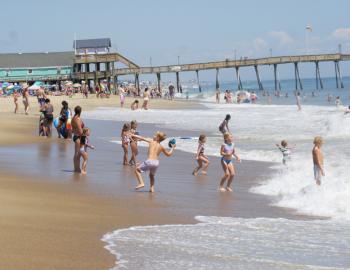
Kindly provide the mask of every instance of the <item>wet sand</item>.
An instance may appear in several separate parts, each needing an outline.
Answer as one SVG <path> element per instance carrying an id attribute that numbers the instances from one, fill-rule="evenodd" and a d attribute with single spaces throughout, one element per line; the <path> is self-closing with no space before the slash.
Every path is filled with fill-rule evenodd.
<path id="1" fill-rule="evenodd" d="M 87 176 L 73 175 L 72 164 L 73 144 L 67 141 L 54 139 L 44 142 L 4 147 L 0 147 L 0 210 L 3 214 L 0 224 L 1 263 L 9 269 L 107 269 L 113 266 L 115 259 L 108 251 L 103 248 L 104 243 L 99 240 L 105 233 L 121 228 L 137 225 L 158 224 L 193 223 L 195 215 L 249 217 L 280 217 L 296 219 L 309 217 L 296 215 L 290 210 L 270 206 L 272 198 L 250 193 L 249 188 L 257 183 L 257 178 L 265 177 L 269 174 L 268 163 L 245 161 L 238 165 L 238 174 L 234 184 L 235 193 L 220 194 L 217 190 L 219 179 L 222 174 L 219 159 L 212 157 L 208 175 L 195 177 L 191 175 L 195 162 L 192 154 L 176 151 L 174 156 L 169 158 L 162 157 L 156 180 L 156 194 L 149 194 L 146 189 L 136 192 L 132 189 L 136 184 L 132 166 L 121 166 L 122 156 L 122 147 L 109 141 L 119 139 L 121 123 L 105 121 L 84 120 L 92 131 L 91 142 L 96 146 L 96 150 L 90 151 L 90 158 Z M 142 135 L 150 136 L 160 128 L 153 125 L 140 124 L 139 129 Z M 166 130 L 169 137 L 185 134 L 182 130 Z M 140 160 L 145 159 L 146 149 L 140 147 Z M 185 132 L 186 136 L 197 135 L 192 132 Z M 150 182 L 145 174 L 146 188 Z"/>

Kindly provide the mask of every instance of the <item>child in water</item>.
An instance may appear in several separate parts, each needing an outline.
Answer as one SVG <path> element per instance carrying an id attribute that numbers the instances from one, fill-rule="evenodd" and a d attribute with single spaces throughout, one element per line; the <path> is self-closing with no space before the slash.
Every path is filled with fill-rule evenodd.
<path id="1" fill-rule="evenodd" d="M 288 142 L 286 140 L 282 140 L 281 143 L 281 145 L 277 144 L 276 145 L 281 152 L 283 157 L 282 162 L 285 165 L 287 165 L 287 161 L 288 163 L 291 159 L 291 149 L 293 148 L 288 146 Z"/>
<path id="2" fill-rule="evenodd" d="M 196 156 L 197 164 L 198 162 L 198 167 L 195 168 L 193 172 L 193 175 L 197 176 L 198 173 L 201 168 L 202 170 L 202 174 L 204 175 L 208 174 L 206 172 L 207 167 L 208 169 L 209 163 L 210 163 L 208 158 L 204 153 L 206 140 L 206 136 L 205 135 L 201 135 L 199 136 L 198 147 Z M 204 168 L 203 166 L 204 163 Z"/>
<path id="3" fill-rule="evenodd" d="M 129 160 L 129 165 L 136 165 L 137 161 L 136 162 L 136 157 L 138 154 L 137 139 L 132 137 L 130 139 L 130 143 L 131 153 L 132 155 L 130 161 Z M 130 130 L 131 135 L 138 135 L 138 132 L 136 131 L 137 127 L 137 123 L 136 120 L 132 120 L 134 121 L 131 121 L 130 126 L 131 129 Z"/>
<path id="4" fill-rule="evenodd" d="M 89 140 L 88 138 L 90 135 L 90 129 L 88 128 L 83 128 L 83 132 L 81 137 L 80 138 L 80 153 L 83 158 L 82 168 L 81 172 L 82 174 L 86 174 L 87 172 L 86 170 L 88 158 L 87 148 L 89 148 L 94 149 L 95 147 L 94 146 L 89 144 Z"/>
<path id="5" fill-rule="evenodd" d="M 138 184 L 135 188 L 137 190 L 143 188 L 145 185 L 141 173 L 143 172 L 150 171 L 149 175 L 150 179 L 150 192 L 154 193 L 155 174 L 159 165 L 159 157 L 162 152 L 168 157 L 172 155 L 176 145 L 171 145 L 171 149 L 169 151 L 164 148 L 160 143 L 165 140 L 166 136 L 163 132 L 155 132 L 154 138 L 146 138 L 136 135 L 132 135 L 132 138 L 138 140 L 147 142 L 149 145 L 148 153 L 148 157 L 146 161 L 142 162 L 135 170 L 135 174 L 137 178 Z"/>
<path id="6" fill-rule="evenodd" d="M 233 164 L 233 157 L 235 157 L 238 162 L 240 162 L 240 158 L 236 155 L 234 147 L 233 138 L 232 134 L 230 133 L 225 133 L 224 136 L 224 144 L 221 146 L 220 153 L 222 157 L 221 160 L 222 167 L 224 172 L 224 176 L 222 177 L 220 182 L 219 191 L 223 192 L 228 191 L 232 192 L 231 184 L 234 178 L 235 174 L 235 168 Z M 227 184 L 225 189 L 224 186 L 225 183 L 227 179 Z"/>
<path id="7" fill-rule="evenodd" d="M 122 147 L 124 151 L 123 164 L 124 165 L 128 165 L 128 148 L 130 140 L 130 134 L 131 136 L 130 129 L 131 129 L 130 124 L 126 123 L 123 126 L 121 134 L 121 137 Z"/>
<path id="8" fill-rule="evenodd" d="M 228 114 L 227 114 L 224 120 L 220 125 L 219 127 L 219 131 L 223 134 L 228 133 L 226 132 L 230 132 L 228 125 L 228 123 L 231 118 L 232 117 Z"/>

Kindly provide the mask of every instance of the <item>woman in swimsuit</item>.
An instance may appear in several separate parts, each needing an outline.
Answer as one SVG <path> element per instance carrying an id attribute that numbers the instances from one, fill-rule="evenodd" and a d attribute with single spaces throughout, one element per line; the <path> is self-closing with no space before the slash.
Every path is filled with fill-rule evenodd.
<path id="1" fill-rule="evenodd" d="M 235 154 L 235 151 L 233 142 L 233 138 L 232 134 L 228 133 L 224 133 L 224 144 L 221 146 L 220 153 L 222 157 L 221 160 L 222 167 L 224 171 L 224 175 L 221 179 L 219 189 L 222 192 L 228 191 L 232 192 L 231 184 L 235 175 L 235 168 L 233 164 L 233 157 L 235 157 L 238 162 L 240 162 L 240 158 Z M 227 179 L 227 185 L 225 189 L 224 186 L 225 183 Z"/>
<path id="2" fill-rule="evenodd" d="M 135 138 L 130 137 L 130 146 L 132 154 L 130 161 L 129 160 L 129 165 L 136 165 L 137 162 L 136 157 L 138 154 L 137 139 Z M 130 130 L 131 135 L 138 135 L 138 132 L 136 131 L 137 127 L 137 123 L 136 120 L 132 120 L 130 124 L 131 129 Z"/>
<path id="3" fill-rule="evenodd" d="M 196 156 L 197 164 L 198 162 L 198 167 L 195 168 L 193 172 L 193 175 L 197 176 L 199 170 L 202 169 L 202 173 L 203 175 L 207 175 L 206 170 L 208 168 L 209 164 L 210 163 L 208 158 L 204 153 L 205 149 L 206 137 L 205 135 L 201 135 L 199 136 L 198 147 Z M 204 162 L 204 167 L 202 168 L 203 164 Z"/>
<path id="4" fill-rule="evenodd" d="M 28 115 L 29 107 L 29 95 L 28 88 L 27 86 L 23 88 L 22 96 L 23 100 L 24 107 L 25 111 L 25 114 Z"/>
<path id="5" fill-rule="evenodd" d="M 15 107 L 14 113 L 16 114 L 18 112 L 19 108 L 18 98 L 20 97 L 19 93 L 15 90 L 13 94 L 14 101 Z"/>
<path id="6" fill-rule="evenodd" d="M 121 87 L 119 87 L 118 91 L 119 89 L 120 104 L 122 105 L 120 105 L 122 109 L 124 107 L 125 99 L 125 90 Z"/>
<path id="7" fill-rule="evenodd" d="M 54 109 L 51 103 L 50 104 L 50 99 L 45 99 L 45 103 L 42 107 L 40 111 L 42 112 L 44 116 L 43 121 L 43 135 L 47 137 L 51 137 L 52 132 L 50 131 L 52 130 L 53 114 Z"/>
<path id="8" fill-rule="evenodd" d="M 143 97 L 144 103 L 143 101 L 142 109 L 148 110 L 149 96 L 148 88 L 147 87 L 144 91 Z"/>
<path id="9" fill-rule="evenodd" d="M 123 164 L 124 165 L 128 165 L 128 148 L 130 141 L 131 132 L 130 131 L 130 124 L 126 123 L 125 125 L 124 123 L 121 134 L 122 147 L 124 151 Z"/>
<path id="10" fill-rule="evenodd" d="M 73 157 L 74 167 L 74 172 L 80 173 L 81 172 L 80 165 L 80 160 L 81 156 L 80 151 L 80 137 L 82 136 L 83 132 L 84 125 L 80 117 L 81 115 L 82 108 L 80 106 L 76 106 L 74 109 L 75 114 L 72 119 L 71 124 L 72 125 L 73 141 L 75 145 L 74 158 Z"/>

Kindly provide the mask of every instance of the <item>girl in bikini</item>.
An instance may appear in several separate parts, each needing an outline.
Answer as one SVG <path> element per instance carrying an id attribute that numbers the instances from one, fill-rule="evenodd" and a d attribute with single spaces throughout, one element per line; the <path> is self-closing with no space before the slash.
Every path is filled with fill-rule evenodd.
<path id="1" fill-rule="evenodd" d="M 204 153 L 206 140 L 206 136 L 205 135 L 201 135 L 199 136 L 198 147 L 196 157 L 196 158 L 198 165 L 194 170 L 193 173 L 196 177 L 200 169 L 202 169 L 202 174 L 204 175 L 208 174 L 206 172 L 207 167 L 208 169 L 209 163 L 210 163 L 208 158 Z M 204 168 L 203 166 L 204 163 Z"/>
<path id="2" fill-rule="evenodd" d="M 85 128 L 84 127 L 82 136 L 80 138 L 80 153 L 83 158 L 83 160 L 81 172 L 82 174 L 86 174 L 86 170 L 88 158 L 87 148 L 95 149 L 94 148 L 94 146 L 89 144 L 89 141 L 88 136 L 90 136 L 90 130 L 89 128 Z"/>
<path id="3" fill-rule="evenodd" d="M 136 157 L 138 154 L 137 139 L 132 137 L 130 139 L 130 146 L 132 154 L 131 158 L 129 162 L 129 165 L 136 165 L 137 161 L 136 162 Z M 130 130 L 131 135 L 138 135 L 137 128 L 137 124 L 136 120 L 132 120 L 134 121 L 131 121 L 130 126 L 131 129 Z"/>
<path id="4" fill-rule="evenodd" d="M 235 168 L 233 164 L 233 156 L 239 162 L 240 162 L 240 158 L 236 155 L 234 147 L 233 138 L 232 134 L 230 133 L 225 133 L 224 136 L 224 144 L 221 146 L 220 153 L 222 157 L 221 160 L 222 167 L 224 172 L 224 176 L 221 179 L 219 189 L 222 192 L 228 191 L 232 192 L 231 184 L 235 175 Z M 227 179 L 227 185 L 225 189 L 224 185 Z"/>
<path id="5" fill-rule="evenodd" d="M 130 124 L 126 123 L 127 124 L 124 124 L 122 129 L 121 136 L 122 147 L 124 151 L 123 164 L 124 165 L 129 165 L 128 160 L 128 147 L 130 142 L 130 138 L 131 134 L 130 129 L 131 129 Z"/>

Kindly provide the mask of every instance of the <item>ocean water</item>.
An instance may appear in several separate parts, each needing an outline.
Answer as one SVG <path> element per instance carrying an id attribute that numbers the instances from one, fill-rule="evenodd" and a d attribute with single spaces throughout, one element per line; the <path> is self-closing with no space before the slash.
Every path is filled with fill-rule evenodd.
<path id="1" fill-rule="evenodd" d="M 84 117 L 103 120 L 128 121 L 135 119 L 140 123 L 140 131 L 142 136 L 142 123 L 152 123 L 158 126 L 173 129 L 195 131 L 198 135 L 207 133 L 206 154 L 218 157 L 220 145 L 224 142 L 217 128 L 227 114 L 231 114 L 232 118 L 229 125 L 234 137 L 237 153 L 243 161 L 252 160 L 267 162 L 271 168 L 270 176 L 260 180 L 258 185 L 250 188 L 251 192 L 272 196 L 271 204 L 278 206 L 291 208 L 300 213 L 329 218 L 329 220 L 303 221 L 294 221 L 282 219 L 240 219 L 233 217 L 200 217 L 198 225 L 190 225 L 143 227 L 119 230 L 105 236 L 103 240 L 107 242 L 109 251 L 120 256 L 119 268 L 136 269 L 221 269 L 350 269 L 350 158 L 350 115 L 344 115 L 345 106 L 335 107 L 334 102 L 328 103 L 326 97 L 329 93 L 334 96 L 340 95 L 344 104 L 350 92 L 350 87 L 342 89 L 330 88 L 317 92 L 311 88 L 303 90 L 302 111 L 297 111 L 295 100 L 292 96 L 293 89 L 287 90 L 290 98 L 274 97 L 270 106 L 264 98 L 260 97 L 257 104 L 214 104 L 213 90 L 206 90 L 203 94 L 190 97 L 202 103 L 203 109 L 183 110 L 162 110 L 134 111 L 109 108 L 101 108 L 93 112 L 84 113 Z M 320 187 L 316 186 L 313 178 L 312 151 L 314 137 L 320 135 L 326 140 L 323 147 L 326 174 Z M 292 159 L 287 168 L 281 164 L 282 156 L 275 144 L 284 139 L 293 147 Z M 195 153 L 197 146 L 197 137 L 181 139 L 188 136 L 185 131 L 182 136 L 177 138 L 177 148 L 183 151 Z M 310 96 L 312 91 L 316 93 L 315 97 Z"/>
<path id="2" fill-rule="evenodd" d="M 250 219 L 213 217 L 197 217 L 199 223 L 195 225 L 174 225 L 134 227 L 122 230 L 118 230 L 104 236 L 103 241 L 107 242 L 106 248 L 118 257 L 118 265 L 113 269 L 146 269 L 158 270 L 168 269 L 177 270 L 190 269 L 257 270 L 281 270 L 285 269 L 326 270 L 350 269 L 350 224 L 343 222 L 319 221 L 294 221 L 283 219 L 268 219 L 264 218 Z M 342 232 L 342 238 L 339 237 L 339 232 Z"/>

